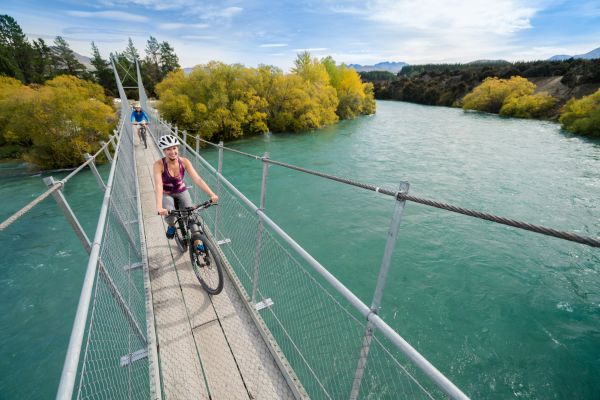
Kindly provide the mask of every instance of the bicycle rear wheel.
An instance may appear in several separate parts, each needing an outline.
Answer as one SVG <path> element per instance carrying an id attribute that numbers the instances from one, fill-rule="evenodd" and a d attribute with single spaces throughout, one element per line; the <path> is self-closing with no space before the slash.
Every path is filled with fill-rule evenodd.
<path id="1" fill-rule="evenodd" d="M 201 285 L 207 293 L 214 295 L 219 294 L 223 288 L 223 269 L 221 257 L 217 251 L 215 246 L 204 234 L 200 234 L 192 238 L 191 243 L 198 239 L 202 241 L 204 245 L 204 251 L 197 250 L 193 245 L 189 245 L 189 252 L 192 265 L 195 274 Z"/>

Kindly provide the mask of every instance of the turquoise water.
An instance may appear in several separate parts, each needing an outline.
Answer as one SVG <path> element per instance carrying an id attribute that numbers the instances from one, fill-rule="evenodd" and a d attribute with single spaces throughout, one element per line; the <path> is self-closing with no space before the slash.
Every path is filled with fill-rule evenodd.
<path id="1" fill-rule="evenodd" d="M 63 216 L 53 198 L 49 197 L 31 211 L 0 234 L 0 399 L 30 399 L 53 398 L 56 393 L 87 263 L 87 254 Z M 0 220 L 4 220 L 47 189 L 41 178 L 51 175 L 57 180 L 66 176 L 67 171 L 54 171 L 41 174 L 27 172 L 26 164 L 12 162 L 0 164 Z M 90 171 L 86 170 L 78 174 L 70 180 L 64 191 L 65 196 L 89 237 L 93 238 L 102 198 L 102 194 Z M 108 167 L 103 165 L 100 169 L 106 180 Z"/>
<path id="2" fill-rule="evenodd" d="M 380 314 L 437 367 L 473 398 L 595 399 L 600 391 L 600 250 L 415 204 L 407 203 Z M 411 194 L 585 235 L 600 236 L 600 142 L 583 139 L 561 131 L 558 125 L 546 122 L 510 119 L 447 108 L 429 107 L 397 102 L 378 102 L 378 115 L 345 122 L 319 132 L 297 135 L 268 135 L 236 142 L 229 146 L 258 155 L 268 151 L 273 159 L 393 189 L 402 179 L 411 183 Z M 270 216 L 368 305 L 371 301 L 394 204 L 387 197 L 274 166 L 269 169 L 266 209 Z M 258 205 L 261 171 L 260 162 L 229 153 L 224 158 L 224 174 Z M 205 155 L 215 165 L 216 153 L 205 150 Z"/>
<path id="3" fill-rule="evenodd" d="M 595 399 L 600 389 L 600 250 L 407 202 L 380 314 L 407 340 L 472 398 Z M 600 236 L 600 141 L 587 140 L 562 132 L 556 124 L 461 112 L 455 109 L 421 106 L 398 102 L 378 102 L 378 115 L 343 122 L 318 132 L 261 136 L 230 143 L 231 147 L 259 155 L 267 150 L 273 159 L 393 189 L 402 179 L 411 182 L 411 194 L 586 235 Z M 0 319 L 0 398 L 52 398 L 57 385 L 85 267 L 84 252 L 51 198 L 0 235 Z M 393 208 L 391 198 L 274 166 L 269 169 L 266 209 L 270 216 L 368 305 L 371 301 Z M 17 175 L 23 169 L 12 163 L 0 171 L 1 220 L 44 190 L 40 176 Z M 226 153 L 223 171 L 238 188 L 258 204 L 262 168 L 259 161 Z M 91 237 L 101 198 L 93 177 L 86 171 L 66 194 Z M 202 152 L 215 165 L 217 153 L 207 149 Z M 34 243 L 30 240 L 34 226 L 37 234 Z"/>

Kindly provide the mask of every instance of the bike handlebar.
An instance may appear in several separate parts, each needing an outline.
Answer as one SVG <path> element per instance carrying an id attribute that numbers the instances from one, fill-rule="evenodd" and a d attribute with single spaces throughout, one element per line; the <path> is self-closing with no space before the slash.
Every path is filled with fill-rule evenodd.
<path id="1" fill-rule="evenodd" d="M 181 216 L 186 214 L 190 214 L 195 211 L 201 209 L 199 210 L 204 209 L 216 204 L 218 203 L 214 203 L 210 200 L 206 201 L 206 202 L 182 209 L 176 210 L 169 210 L 168 215 L 172 215 Z"/>

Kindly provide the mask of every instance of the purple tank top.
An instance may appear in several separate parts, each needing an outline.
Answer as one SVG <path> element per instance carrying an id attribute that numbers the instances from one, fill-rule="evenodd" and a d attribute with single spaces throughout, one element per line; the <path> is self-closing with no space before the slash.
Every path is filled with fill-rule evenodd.
<path id="1" fill-rule="evenodd" d="M 186 186 L 184 180 L 185 169 L 182 162 L 178 156 L 179 170 L 179 177 L 174 177 L 170 175 L 165 157 L 162 158 L 163 166 L 162 179 L 163 187 L 163 191 L 171 194 L 184 192 L 186 190 Z"/>

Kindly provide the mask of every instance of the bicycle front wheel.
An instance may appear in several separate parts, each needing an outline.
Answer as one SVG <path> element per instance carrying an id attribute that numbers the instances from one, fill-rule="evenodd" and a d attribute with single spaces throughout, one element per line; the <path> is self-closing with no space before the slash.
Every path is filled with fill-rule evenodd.
<path id="1" fill-rule="evenodd" d="M 142 138 L 145 148 L 147 149 L 147 142 L 146 133 L 146 129 L 141 130 Z"/>
<path id="2" fill-rule="evenodd" d="M 214 295 L 219 294 L 223 288 L 223 269 L 221 257 L 217 251 L 215 246 L 204 234 L 200 234 L 194 238 L 193 242 L 198 239 L 202 241 L 204 245 L 204 250 L 199 250 L 194 246 L 190 244 L 189 252 L 192 265 L 194 272 L 201 285 L 207 293 Z"/>
<path id="3" fill-rule="evenodd" d="M 187 235 L 185 227 L 181 221 L 179 221 L 179 229 L 176 230 L 174 238 L 178 248 L 179 249 L 181 253 L 183 253 L 187 250 L 188 246 L 187 240 L 186 239 L 186 235 Z"/>

